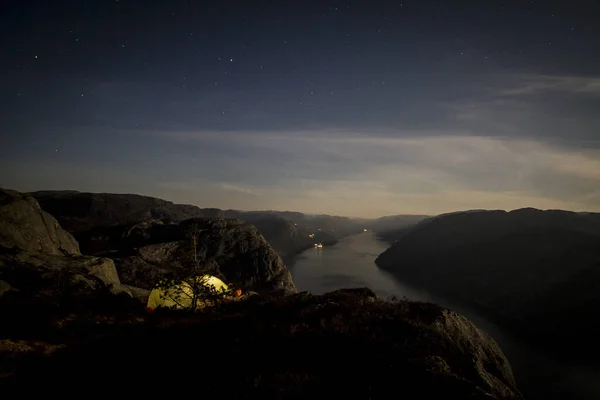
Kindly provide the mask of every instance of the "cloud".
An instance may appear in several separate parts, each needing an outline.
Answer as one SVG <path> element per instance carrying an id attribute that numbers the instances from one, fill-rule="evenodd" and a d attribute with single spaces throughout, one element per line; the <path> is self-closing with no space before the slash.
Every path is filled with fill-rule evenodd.
<path id="1" fill-rule="evenodd" d="M 530 95 L 542 92 L 548 92 L 552 91 L 559 92 L 564 92 L 574 94 L 584 94 L 596 96 L 600 96 L 600 76 L 591 76 L 587 77 L 581 76 L 531 74 L 533 75 L 521 75 L 514 78 L 519 81 L 515 88 L 501 90 L 499 94 L 503 96 L 509 96 Z"/>
<path id="2" fill-rule="evenodd" d="M 507 208 L 531 207 L 598 210 L 600 206 L 596 188 L 600 187 L 600 150 L 589 148 L 565 148 L 534 139 L 475 136 L 464 134 L 433 135 L 421 137 L 400 132 L 395 136 L 389 131 L 361 133 L 355 131 L 334 130 L 317 132 L 305 131 L 275 133 L 246 132 L 230 132 L 226 137 L 217 132 L 188 133 L 177 137 L 186 146 L 204 148 L 210 143 L 226 142 L 229 147 L 237 148 L 246 153 L 239 166 L 233 166 L 235 159 L 230 159 L 230 171 L 237 167 L 239 172 L 228 175 L 231 180 L 220 185 L 221 189 L 244 196 L 246 206 L 280 208 L 353 215 L 379 215 L 398 212 L 435 213 L 470 208 Z M 218 182 L 218 176 L 204 177 Z M 255 202 L 249 195 L 261 196 Z M 253 171 L 250 180 L 247 170 Z M 272 160 L 286 160 L 278 164 Z"/>
<path id="3" fill-rule="evenodd" d="M 600 149 L 566 149 L 538 141 L 463 135 L 396 138 L 374 133 L 359 135 L 354 132 L 329 135 L 325 132 L 289 132 L 281 135 L 240 132 L 224 137 L 207 133 L 190 134 L 180 145 L 191 152 L 200 152 L 208 147 L 206 141 L 225 141 L 234 153 L 248 152 L 238 165 L 234 156 L 214 166 L 215 160 L 196 153 L 198 165 L 184 159 L 178 154 L 124 173 L 115 165 L 109 163 L 84 167 L 67 163 L 17 163 L 6 167 L 3 171 L 18 171 L 17 175 L 0 175 L 3 185 L 21 190 L 59 188 L 95 191 L 135 192 L 205 207 L 247 209 L 275 209 L 369 217 L 401 213 L 432 214 L 468 209 L 509 209 L 528 207 L 600 211 Z M 279 165 L 271 161 L 280 159 L 288 162 Z"/>
<path id="4" fill-rule="evenodd" d="M 240 193 L 253 196 L 260 196 L 256 189 L 251 188 L 239 185 L 229 184 L 221 184 L 220 187 L 225 190 L 228 191 Z"/>

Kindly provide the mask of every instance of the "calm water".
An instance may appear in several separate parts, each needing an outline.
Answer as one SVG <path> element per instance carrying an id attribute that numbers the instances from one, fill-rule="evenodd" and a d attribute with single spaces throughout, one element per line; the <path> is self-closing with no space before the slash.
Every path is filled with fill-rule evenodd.
<path id="1" fill-rule="evenodd" d="M 373 233 L 365 233 L 344 238 L 334 246 L 310 249 L 300 254 L 295 263 L 290 269 L 295 284 L 299 291 L 309 291 L 315 294 L 321 294 L 341 288 L 367 287 L 374 291 L 379 297 L 404 296 L 412 300 L 432 301 L 427 293 L 413 289 L 394 280 L 386 273 L 377 267 L 374 262 L 378 255 L 387 249 L 387 244 L 377 240 Z"/>
<path id="2" fill-rule="evenodd" d="M 457 306 L 446 300 L 429 294 L 422 288 L 415 288 L 403 283 L 376 266 L 373 260 L 389 246 L 385 243 L 380 241 L 371 232 L 345 238 L 334 246 L 310 249 L 302 253 L 289 268 L 298 291 L 309 291 L 315 294 L 321 294 L 342 288 L 368 287 L 380 297 L 386 298 L 390 296 L 403 297 L 416 301 L 431 301 L 463 314 L 497 341 L 510 361 L 519 387 L 529 399 L 560 399 L 585 400 L 600 399 L 600 370 L 560 364 L 544 355 L 533 352 L 524 344 L 482 316 L 466 308 Z"/>

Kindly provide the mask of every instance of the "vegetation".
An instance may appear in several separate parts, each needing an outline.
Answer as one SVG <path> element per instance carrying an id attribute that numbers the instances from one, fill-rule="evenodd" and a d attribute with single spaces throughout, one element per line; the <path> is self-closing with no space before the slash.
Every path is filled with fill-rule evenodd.
<path id="1" fill-rule="evenodd" d="M 479 359 L 487 350 L 481 349 L 474 353 L 472 346 L 482 346 L 468 337 L 449 333 L 438 324 L 444 324 L 444 311 L 436 305 L 424 303 L 387 302 L 376 299 L 367 289 L 340 290 L 320 297 L 304 293 L 279 298 L 256 296 L 242 302 L 228 302 L 196 312 L 163 310 L 148 314 L 80 315 L 36 331 L 34 340 L 48 340 L 48 332 L 54 332 L 52 346 L 62 344 L 66 347 L 49 356 L 42 351 L 18 365 L 13 376 L 5 382 L 7 391 L 17 390 L 24 396 L 42 388 L 45 394 L 73 395 L 94 387 L 95 394 L 114 395 L 115 390 L 132 390 L 139 396 L 168 390 L 196 396 L 224 396 L 228 398 L 267 398 L 290 399 L 329 396 L 355 398 L 388 398 L 390 393 L 402 393 L 402 398 L 440 398 L 487 399 L 485 392 L 495 393 L 497 399 L 520 399 L 508 373 L 500 372 L 502 365 L 492 368 L 502 353 L 489 353 L 491 357 Z M 491 386 L 472 363 L 475 356 L 489 370 L 495 370 Z M 99 380 L 108 384 L 98 385 Z"/>
<path id="2" fill-rule="evenodd" d="M 232 299 L 241 294 L 240 289 L 235 289 L 230 285 L 220 286 L 220 282 L 214 284 L 211 280 L 215 278 L 202 274 L 202 267 L 198 253 L 198 243 L 200 232 L 198 224 L 192 223 L 186 232 L 188 249 L 183 255 L 183 267 L 180 274 L 175 277 L 171 277 L 162 279 L 157 283 L 156 288 L 160 290 L 160 298 L 167 301 L 174 308 L 192 310 L 196 310 L 207 305 L 213 306 Z"/>

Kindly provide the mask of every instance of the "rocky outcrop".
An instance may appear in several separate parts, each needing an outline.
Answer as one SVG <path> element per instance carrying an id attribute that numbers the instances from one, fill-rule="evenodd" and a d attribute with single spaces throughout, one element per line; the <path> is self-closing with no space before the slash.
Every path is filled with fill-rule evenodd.
<path id="1" fill-rule="evenodd" d="M 71 234 L 62 229 L 56 220 L 40 208 L 34 198 L 14 191 L 0 190 L 0 278 L 4 288 L 2 297 L 19 295 L 24 298 L 37 298 L 42 297 L 50 301 L 69 294 L 79 298 L 93 295 L 98 291 L 105 291 L 117 294 L 123 293 L 131 296 L 130 291 L 121 285 L 113 260 L 105 258 L 82 256 L 77 243 Z"/>
<path id="2" fill-rule="evenodd" d="M 80 254 L 78 243 L 69 233 L 62 229 L 58 222 L 49 214 L 41 209 L 33 197 L 10 190 L 0 189 L 0 243 L 9 246 L 16 246 L 24 250 L 41 252 L 50 254 L 73 255 Z"/>
<path id="3" fill-rule="evenodd" d="M 11 285 L 13 290 L 31 290 L 36 282 L 41 285 L 35 290 L 42 291 L 42 286 L 47 292 L 51 286 L 56 292 L 76 286 L 81 286 L 77 289 L 91 293 L 102 288 L 107 288 L 116 294 L 124 292 L 131 295 L 129 290 L 121 285 L 113 260 L 106 258 L 83 256 L 65 256 L 34 252 L 23 251 L 18 249 L 0 246 L 0 277 Z"/>
<path id="4" fill-rule="evenodd" d="M 242 220 L 255 226 L 279 255 L 285 260 L 286 264 L 290 264 L 294 262 L 294 256 L 303 251 L 312 247 L 317 243 L 321 243 L 326 246 L 336 244 L 338 238 L 343 237 L 341 230 L 339 235 L 335 235 L 335 230 L 333 229 L 328 232 L 316 227 L 319 224 L 305 225 L 307 223 L 303 214 L 290 212 L 245 212 L 228 210 L 224 213 L 233 218 Z"/>
<path id="5" fill-rule="evenodd" d="M 600 284 L 600 214 L 585 214 L 556 210 L 548 211 L 522 209 L 509 212 L 501 211 L 475 211 L 445 215 L 425 220 L 398 239 L 397 243 L 377 258 L 376 263 L 404 281 L 418 285 L 428 291 L 448 297 L 488 316 L 536 346 L 541 346 L 544 350 L 580 360 L 597 359 L 600 353 L 595 345 L 600 329 L 591 316 L 600 306 L 597 289 Z"/>
<path id="6" fill-rule="evenodd" d="M 121 281 L 126 284 L 149 290 L 163 277 L 170 275 L 183 275 L 195 273 L 210 273 L 237 285 L 255 290 L 282 290 L 289 293 L 295 291 L 290 275 L 281 259 L 252 225 L 231 219 L 213 218 L 201 219 L 205 212 L 196 206 L 174 204 L 164 200 L 143 196 L 124 194 L 103 194 L 72 192 L 46 192 L 32 192 L 44 209 L 55 215 L 62 225 L 76 236 L 84 254 L 107 256 L 115 260 Z M 189 229 L 192 219 L 198 227 L 197 248 L 197 261 L 192 263 L 190 258 Z M 223 215 L 218 209 L 205 209 L 208 215 Z M 193 264 L 195 271 L 189 270 Z"/>
<path id="7" fill-rule="evenodd" d="M 145 289 L 151 289 L 161 277 L 172 275 L 210 274 L 244 288 L 261 291 L 275 291 L 296 292 L 289 272 L 278 255 L 252 225 L 231 219 L 190 219 L 177 224 L 146 224 L 143 233 L 139 229 L 135 231 L 135 237 L 122 236 L 122 242 L 114 249 L 118 252 L 113 254 L 122 282 Z M 195 249 L 191 235 L 196 234 Z M 136 243 L 135 247 L 131 246 L 130 239 Z"/>
<path id="8" fill-rule="evenodd" d="M 227 398 L 388 398 L 395 392 L 400 398 L 439 399 L 515 400 L 523 399 L 515 385 L 508 361 L 494 341 L 463 317 L 432 304 L 404 302 L 391 303 L 380 300 L 367 288 L 333 292 L 319 297 L 301 293 L 280 298 L 267 298 L 260 296 L 193 315 L 169 312 L 151 314 L 140 323 L 89 321 L 87 334 L 78 323 L 78 343 L 65 342 L 66 348 L 28 363 L 17 370 L 6 386 L 7 390 L 17 390 L 25 396 L 43 389 L 45 394 L 79 394 L 83 388 L 94 387 L 96 394 L 114 393 L 114 387 L 144 395 L 172 389 L 175 382 L 195 382 L 190 385 L 177 385 L 177 393 L 205 397 L 227 388 Z M 94 385 L 100 375 L 112 385 Z M 151 385 L 139 385 L 148 380 L 149 373 L 153 378 Z M 182 367 L 191 360 L 196 360 L 191 368 Z M 126 355 L 128 362 L 114 362 Z M 43 342 L 44 336 L 31 338 Z M 198 344 L 210 344 L 210 354 L 206 347 Z"/>

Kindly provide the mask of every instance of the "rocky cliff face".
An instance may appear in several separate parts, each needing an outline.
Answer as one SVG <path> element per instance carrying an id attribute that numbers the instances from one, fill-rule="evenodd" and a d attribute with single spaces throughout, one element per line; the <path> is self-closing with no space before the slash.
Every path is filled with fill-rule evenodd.
<path id="1" fill-rule="evenodd" d="M 478 211 L 446 215 L 426 220 L 399 238 L 398 242 L 377 259 L 377 264 L 404 280 L 414 283 L 432 292 L 448 296 L 482 312 L 513 331 L 518 336 L 527 338 L 547 351 L 562 353 L 570 358 L 583 359 L 596 359 L 600 352 L 592 350 L 600 332 L 592 316 L 600 306 L 596 288 L 600 283 L 600 214 L 581 214 L 563 211 L 543 211 L 531 209 L 508 211 Z"/>
<path id="2" fill-rule="evenodd" d="M 58 341 L 59 349 L 47 345 L 34 357 L 14 370 L 14 376 L 6 383 L 6 390 L 18 390 L 21 395 L 31 395 L 42 389 L 45 394 L 74 394 L 92 386 L 96 394 L 114 394 L 115 388 L 144 395 L 165 390 L 197 396 L 219 393 L 228 398 L 389 398 L 390 394 L 409 399 L 522 399 L 514 381 L 509 364 L 494 341 L 463 317 L 432 304 L 404 302 L 391 303 L 380 300 L 367 288 L 333 292 L 322 296 L 300 293 L 282 298 L 272 299 L 259 296 L 197 314 L 166 312 L 138 318 L 133 317 L 65 322 L 56 338 L 70 337 L 69 330 L 77 329 L 78 342 Z M 49 330 L 40 330 L 35 340 L 44 343 Z M 98 376 L 111 385 L 98 385 Z M 29 345 L 14 339 L 10 344 Z"/>
<path id="3" fill-rule="evenodd" d="M 32 193 L 42 206 L 55 215 L 63 226 L 75 235 L 84 254 L 107 256 L 114 260 L 121 280 L 125 284 L 149 290 L 163 277 L 170 275 L 188 275 L 193 273 L 190 269 L 191 262 L 190 255 L 194 252 L 190 244 L 189 229 L 193 221 L 198 230 L 196 254 L 197 258 L 197 273 L 208 273 L 245 288 L 256 290 L 282 290 L 286 292 L 296 292 L 289 273 L 281 259 L 252 225 L 233 219 L 211 218 L 200 218 L 204 213 L 200 208 L 189 205 L 180 205 L 150 197 L 134 195 L 102 194 L 71 192 L 46 192 Z M 214 209 L 207 209 L 209 215 L 222 215 Z"/>
<path id="4" fill-rule="evenodd" d="M 278 255 L 252 225 L 231 219 L 188 219 L 178 224 L 150 223 L 138 224 L 127 231 L 113 248 L 115 252 L 111 254 L 114 259 L 121 278 L 124 283 L 150 290 L 159 278 L 170 275 L 192 275 L 191 267 L 195 266 L 197 273 L 207 273 L 244 288 L 259 291 L 271 291 L 280 290 L 290 293 L 296 291 L 289 272 Z M 197 233 L 195 250 L 190 236 L 193 232 Z M 192 261 L 194 250 L 197 261 Z"/>

